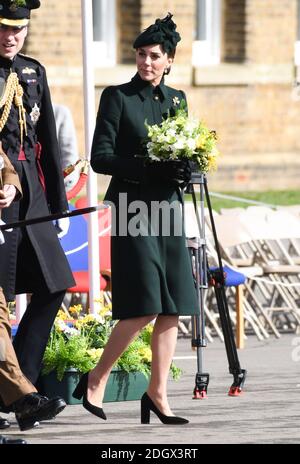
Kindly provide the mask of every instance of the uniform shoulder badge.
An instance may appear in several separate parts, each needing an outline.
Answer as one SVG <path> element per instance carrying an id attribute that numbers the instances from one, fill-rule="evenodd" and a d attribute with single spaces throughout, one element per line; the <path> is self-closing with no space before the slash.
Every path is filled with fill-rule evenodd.
<path id="1" fill-rule="evenodd" d="M 36 74 L 36 71 L 32 68 L 27 67 L 22 70 L 22 74 L 26 74 L 30 75 L 32 74 Z"/>

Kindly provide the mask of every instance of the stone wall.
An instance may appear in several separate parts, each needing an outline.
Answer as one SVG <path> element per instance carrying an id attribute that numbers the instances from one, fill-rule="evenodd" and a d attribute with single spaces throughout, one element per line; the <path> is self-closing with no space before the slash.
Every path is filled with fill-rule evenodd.
<path id="1" fill-rule="evenodd" d="M 119 63 L 132 63 L 134 59 L 134 55 L 132 47 L 132 44 L 135 38 L 139 33 L 141 29 L 141 0 L 118 0 L 118 30 L 119 38 L 118 36 L 119 48 L 118 58 Z"/>
<path id="2" fill-rule="evenodd" d="M 80 0 L 65 0 L 64 2 L 53 0 L 48 1 L 44 1 L 39 9 L 33 10 L 27 39 L 24 52 L 42 62 L 46 68 L 53 101 L 57 103 L 64 104 L 71 109 L 76 127 L 80 154 L 84 152 L 84 127 L 83 104 L 82 75 L 82 48 L 81 25 L 81 4 Z"/>
<path id="3" fill-rule="evenodd" d="M 246 37 L 247 61 L 258 63 L 284 63 L 292 61 L 294 50 L 294 45 L 296 38 L 297 16 L 297 1 L 293 0 L 270 0 L 266 1 L 262 0 L 248 0 L 246 3 Z"/>
<path id="4" fill-rule="evenodd" d="M 245 31 L 246 21 L 246 0 L 229 0 L 224 3 L 223 12 L 223 41 L 222 52 L 224 61 L 229 62 L 243 62 L 245 58 L 246 35 Z"/>
<path id="5" fill-rule="evenodd" d="M 96 108 L 103 87 L 129 80 L 135 71 L 132 43 L 137 34 L 157 18 L 171 11 L 182 37 L 171 74 L 168 78 L 169 84 L 187 91 L 190 112 L 204 119 L 210 127 L 217 131 L 222 155 L 219 171 L 212 179 L 215 188 L 230 189 L 277 188 L 281 170 L 284 174 L 279 181 L 287 187 L 299 188 L 297 157 L 299 157 L 300 143 L 299 133 L 300 105 L 298 94 L 293 88 L 294 71 L 293 58 L 297 21 L 296 0 L 223 0 L 222 15 L 222 59 L 220 65 L 192 68 L 191 61 L 196 5 L 195 0 L 117 0 L 117 65 L 111 68 L 99 68 L 95 70 L 96 88 Z M 40 60 L 46 65 L 53 97 L 56 102 L 66 104 L 71 108 L 76 125 L 80 150 L 84 154 L 84 131 L 82 85 L 81 0 L 50 0 L 42 3 L 42 8 L 33 12 L 26 52 Z"/>

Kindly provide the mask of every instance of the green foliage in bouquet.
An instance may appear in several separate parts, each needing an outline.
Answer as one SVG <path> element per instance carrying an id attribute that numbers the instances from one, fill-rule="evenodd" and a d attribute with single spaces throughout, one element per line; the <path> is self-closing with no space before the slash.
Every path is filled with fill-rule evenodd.
<path id="1" fill-rule="evenodd" d="M 145 123 L 148 133 L 148 138 L 146 146 L 149 157 L 155 161 L 168 160 L 188 159 L 195 162 L 199 171 L 206 172 L 216 169 L 219 152 L 216 143 L 217 139 L 215 131 L 209 130 L 205 124 L 197 119 L 188 116 L 185 106 L 184 100 L 182 100 L 180 106 L 176 111 L 174 116 L 170 116 L 163 120 L 160 125 L 148 125 L 147 120 Z"/>
<path id="2" fill-rule="evenodd" d="M 104 305 L 99 314 L 95 314 L 81 315 L 82 309 L 80 304 L 69 309 L 72 319 L 67 319 L 66 315 L 63 311 L 59 311 L 49 338 L 44 357 L 42 374 L 45 375 L 55 370 L 58 380 L 62 380 L 64 373 L 71 368 L 75 369 L 82 373 L 89 371 L 96 365 L 100 358 L 107 342 L 114 324 L 111 318 L 110 308 Z M 115 367 L 123 370 L 127 372 L 140 372 L 148 377 L 150 373 L 151 363 L 151 350 L 150 345 L 153 328 L 150 323 L 131 344 L 128 348 L 118 360 Z M 174 379 L 178 379 L 182 371 L 172 363 L 171 372 Z"/>

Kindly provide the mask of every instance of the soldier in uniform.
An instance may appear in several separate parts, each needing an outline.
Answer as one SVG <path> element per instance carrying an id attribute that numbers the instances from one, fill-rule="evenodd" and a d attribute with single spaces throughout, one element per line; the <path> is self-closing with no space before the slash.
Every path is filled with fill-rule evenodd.
<path id="1" fill-rule="evenodd" d="M 37 421 L 42 420 L 51 419 L 64 409 L 66 405 L 65 401 L 61 398 L 49 399 L 38 394 L 36 389 L 21 371 L 11 342 L 11 329 L 9 317 L 9 313 L 1 286 L 0 289 L 0 393 L 5 405 L 15 412 L 17 421 L 21 430 L 29 429 L 37 425 Z M 0 142 L 0 215 L 3 208 L 10 206 L 11 202 L 14 200 L 20 199 L 22 191 L 18 176 L 9 160 L 1 148 Z M 10 422 L 0 416 L 0 429 L 4 429 L 10 426 Z M 0 245 L 3 245 L 4 239 L 2 232 L 0 230 Z M 6 443 L 5 439 L 0 436 L 0 443 Z"/>
<path id="2" fill-rule="evenodd" d="M 64 212 L 68 209 L 61 166 L 53 111 L 45 69 L 39 62 L 20 53 L 26 37 L 31 10 L 39 8 L 40 0 L 0 0 L 0 80 L 3 90 L 0 100 L 0 139 L 4 150 L 19 176 L 23 192 L 23 198 L 2 211 L 2 219 L 7 223 L 54 213 Z M 51 222 L 47 222 L 12 231 L 8 233 L 4 232 L 5 242 L 0 249 L 0 283 L 7 301 L 13 301 L 15 294 L 26 293 L 32 295 L 14 340 L 14 346 L 22 372 L 35 385 L 40 371 L 43 355 L 53 322 L 64 297 L 66 289 L 74 285 L 73 276 L 58 238 L 55 226 Z"/>

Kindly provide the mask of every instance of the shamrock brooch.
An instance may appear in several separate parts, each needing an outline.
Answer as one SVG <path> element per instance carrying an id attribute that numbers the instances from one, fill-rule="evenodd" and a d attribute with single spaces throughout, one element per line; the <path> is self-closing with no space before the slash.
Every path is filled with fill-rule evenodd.
<path id="1" fill-rule="evenodd" d="M 180 101 L 178 97 L 176 96 L 174 97 L 173 98 L 173 105 L 176 106 L 180 104 Z"/>

